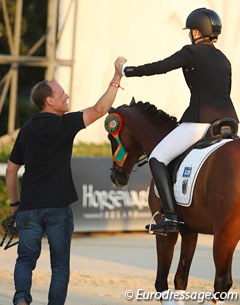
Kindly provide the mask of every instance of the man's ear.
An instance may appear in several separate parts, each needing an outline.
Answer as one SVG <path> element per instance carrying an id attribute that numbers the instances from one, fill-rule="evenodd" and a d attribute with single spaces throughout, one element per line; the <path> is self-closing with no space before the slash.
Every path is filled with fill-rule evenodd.
<path id="1" fill-rule="evenodd" d="M 192 32 L 192 34 L 195 39 L 199 37 L 202 37 L 202 33 L 198 30 L 197 29 L 193 29 Z"/>
<path id="2" fill-rule="evenodd" d="M 53 100 L 51 96 L 48 96 L 45 100 L 45 106 L 52 106 L 53 104 Z"/>

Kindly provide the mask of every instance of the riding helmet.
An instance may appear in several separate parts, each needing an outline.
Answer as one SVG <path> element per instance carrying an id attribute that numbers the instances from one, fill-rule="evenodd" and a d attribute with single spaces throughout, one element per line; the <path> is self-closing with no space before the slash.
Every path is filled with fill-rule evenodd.
<path id="1" fill-rule="evenodd" d="M 187 18 L 186 23 L 185 29 L 195 29 L 199 30 L 202 34 L 203 37 L 217 38 L 219 34 L 221 34 L 222 23 L 220 18 L 216 12 L 212 10 L 204 8 L 200 8 L 191 12 Z"/>

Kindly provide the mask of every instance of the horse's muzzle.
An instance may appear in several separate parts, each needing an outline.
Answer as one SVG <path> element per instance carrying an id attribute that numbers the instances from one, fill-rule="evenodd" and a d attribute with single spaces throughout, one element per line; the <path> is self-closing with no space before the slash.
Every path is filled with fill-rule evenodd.
<path id="1" fill-rule="evenodd" d="M 129 180 L 129 176 L 126 175 L 122 172 L 116 171 L 113 169 L 111 169 L 111 173 L 110 177 L 112 182 L 118 187 L 123 187 L 127 185 Z"/>

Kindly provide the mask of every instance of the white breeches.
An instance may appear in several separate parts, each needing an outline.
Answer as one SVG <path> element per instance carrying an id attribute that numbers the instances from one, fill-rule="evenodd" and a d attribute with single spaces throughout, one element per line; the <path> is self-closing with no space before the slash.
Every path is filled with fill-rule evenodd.
<path id="1" fill-rule="evenodd" d="M 149 157 L 149 159 L 155 157 L 159 162 L 163 162 L 166 166 L 174 159 L 181 154 L 204 136 L 210 124 L 206 123 L 197 123 L 185 122 L 187 123 L 182 123 L 172 131 L 154 148 Z M 239 123 L 238 134 L 240 137 L 240 125 Z"/>

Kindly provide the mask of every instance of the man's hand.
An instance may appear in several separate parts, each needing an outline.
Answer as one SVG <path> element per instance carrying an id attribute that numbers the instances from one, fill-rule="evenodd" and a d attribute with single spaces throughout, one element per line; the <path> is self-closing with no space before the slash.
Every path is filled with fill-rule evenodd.
<path id="1" fill-rule="evenodd" d="M 127 61 L 128 60 L 123 57 L 118 57 L 115 61 L 115 71 L 118 75 L 122 76 L 122 70 L 123 66 Z"/>
<path id="2" fill-rule="evenodd" d="M 106 91 L 100 98 L 94 106 L 86 108 L 83 112 L 83 118 L 85 126 L 87 126 L 91 124 L 101 117 L 106 114 L 112 105 L 114 101 L 117 94 L 118 88 L 122 88 L 120 87 L 120 83 L 122 76 L 122 69 L 123 65 L 127 60 L 123 57 L 118 57 L 115 61 L 114 63 L 115 67 L 114 75 Z"/>
<path id="3" fill-rule="evenodd" d="M 20 170 L 21 165 L 16 164 L 9 160 L 8 160 L 6 172 L 6 184 L 9 196 L 10 202 L 17 202 L 19 201 L 18 182 L 18 175 L 17 175 L 19 168 Z M 14 206 L 10 208 L 13 215 L 14 214 L 18 211 L 18 206 Z"/>

